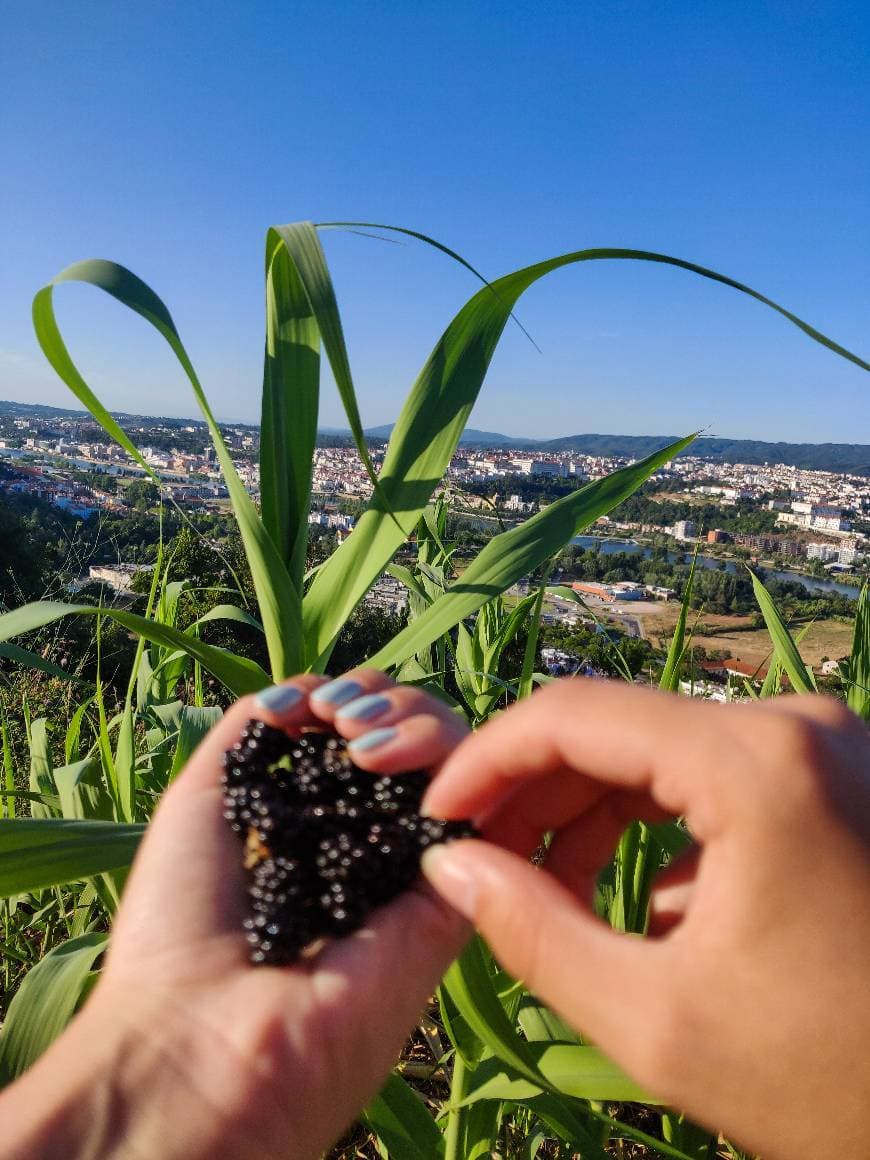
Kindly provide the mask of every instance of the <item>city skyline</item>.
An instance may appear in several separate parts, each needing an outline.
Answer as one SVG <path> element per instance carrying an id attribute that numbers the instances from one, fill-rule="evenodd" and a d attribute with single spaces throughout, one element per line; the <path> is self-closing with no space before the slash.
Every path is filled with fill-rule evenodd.
<path id="1" fill-rule="evenodd" d="M 570 451 L 567 447 L 547 447 L 554 443 L 565 443 L 571 439 L 658 440 L 663 445 L 680 437 L 674 432 L 645 432 L 640 435 L 625 431 L 603 432 L 581 431 L 560 435 L 534 437 L 519 432 L 483 431 L 468 424 L 460 438 L 460 445 L 520 450 L 525 446 L 536 446 L 556 454 Z M 787 447 L 826 448 L 870 448 L 870 442 L 850 440 L 824 441 L 809 441 L 765 440 L 753 437 L 738 437 L 710 431 L 701 431 L 696 436 L 694 447 L 699 455 L 715 443 L 754 444 L 769 447 L 773 456 L 776 449 Z M 52 414 L 78 416 L 87 424 L 96 424 L 93 416 L 84 407 L 34 403 L 29 400 L 0 398 L 0 416 L 25 415 L 30 407 L 45 408 L 39 418 L 47 418 Z M 152 414 L 116 410 L 113 417 L 147 423 L 168 420 L 175 424 L 186 423 L 207 430 L 206 420 L 190 411 L 176 413 Z M 260 429 L 260 419 L 248 420 L 217 414 L 216 419 L 222 427 Z M 388 440 L 394 423 L 365 426 L 364 433 L 373 442 Z M 353 439 L 349 427 L 318 424 L 318 436 Z M 722 456 L 718 447 L 715 454 Z"/>

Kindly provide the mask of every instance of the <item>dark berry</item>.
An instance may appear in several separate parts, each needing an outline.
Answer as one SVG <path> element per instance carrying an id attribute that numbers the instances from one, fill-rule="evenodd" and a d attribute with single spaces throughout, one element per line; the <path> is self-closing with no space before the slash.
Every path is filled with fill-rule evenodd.
<path id="1" fill-rule="evenodd" d="M 283 964 L 294 962 L 308 945 L 323 937 L 341 937 L 361 928 L 371 910 L 397 897 L 418 879 L 421 854 L 431 844 L 475 835 L 469 822 L 444 822 L 420 816 L 419 807 L 428 782 L 421 770 L 395 776 L 371 775 L 353 765 L 343 740 L 328 733 L 309 732 L 295 738 L 256 719 L 246 724 L 237 742 L 222 755 L 224 817 L 243 842 L 250 911 L 243 925 L 252 963 Z"/>

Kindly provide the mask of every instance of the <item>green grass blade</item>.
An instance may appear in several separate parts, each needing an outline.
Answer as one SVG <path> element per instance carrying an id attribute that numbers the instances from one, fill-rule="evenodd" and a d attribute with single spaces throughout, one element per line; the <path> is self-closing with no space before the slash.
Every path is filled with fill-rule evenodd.
<path id="1" fill-rule="evenodd" d="M 650 475 L 692 441 L 690 436 L 579 490 L 550 505 L 544 510 L 518 526 L 491 539 L 456 582 L 426 611 L 412 622 L 367 663 L 381 669 L 393 666 L 425 647 L 494 596 L 504 591 L 523 576 L 540 565 L 596 519 L 626 498 Z"/>
<path id="2" fill-rule="evenodd" d="M 391 1160 L 437 1160 L 444 1155 L 443 1137 L 425 1106 L 402 1078 L 393 1072 L 379 1094 L 362 1114 L 362 1120 L 377 1137 Z"/>
<path id="3" fill-rule="evenodd" d="M 109 942 L 107 934 L 95 932 L 82 935 L 54 948 L 30 970 L 10 1004 L 0 1037 L 0 1087 L 6 1086 L 31 1066 L 63 1030 L 72 1018 L 81 999 L 95 961 Z"/>
<path id="4" fill-rule="evenodd" d="M 124 431 L 95 395 L 82 377 L 69 354 L 58 327 L 53 307 L 53 288 L 55 283 L 76 277 L 76 271 L 82 268 L 82 273 L 87 275 L 89 266 L 110 266 L 114 264 L 98 262 L 84 262 L 68 267 L 50 284 L 38 291 L 33 301 L 32 314 L 35 333 L 45 356 L 55 371 L 112 439 L 119 444 L 159 487 L 159 478 Z M 154 296 L 153 308 L 162 320 L 172 326 L 172 322 L 162 303 Z"/>
<path id="5" fill-rule="evenodd" d="M 118 790 L 119 804 L 119 820 L 131 823 L 134 819 L 135 791 L 135 763 L 134 718 L 132 705 L 129 699 L 122 714 L 114 758 L 115 777 Z"/>
<path id="6" fill-rule="evenodd" d="M 150 287 L 129 270 L 115 263 L 96 259 L 72 264 L 35 295 L 32 319 L 38 340 L 50 364 L 107 432 L 156 480 L 155 476 L 133 444 L 89 388 L 72 362 L 56 322 L 51 301 L 55 284 L 78 280 L 104 291 L 147 320 L 165 339 L 185 372 L 209 430 L 229 493 L 249 562 L 264 624 L 274 680 L 278 680 L 300 669 L 302 644 L 300 600 L 283 560 L 238 475 L 200 383 L 167 308 Z"/>
<path id="7" fill-rule="evenodd" d="M 81 731 L 87 713 L 93 702 L 94 698 L 90 697 L 80 703 L 74 712 L 67 728 L 64 745 L 65 763 L 70 764 L 80 759 Z"/>
<path id="8" fill-rule="evenodd" d="M 869 363 L 832 340 L 793 313 L 749 286 L 704 266 L 658 252 L 621 248 L 592 248 L 566 255 L 561 261 L 564 265 L 571 261 L 610 261 L 615 260 L 648 262 L 673 266 L 743 293 L 778 313 L 812 339 L 866 371 L 870 371 Z M 500 293 L 502 278 L 491 283 L 462 257 L 442 244 L 422 233 L 399 227 L 366 223 L 325 223 L 323 227 L 367 227 L 400 233 L 416 238 L 448 255 L 471 271 L 496 294 Z"/>
<path id="9" fill-rule="evenodd" d="M 15 785 L 13 753 L 5 715 L 0 715 L 0 749 L 2 749 L 2 760 L 4 797 L 0 804 L 0 817 L 14 818 L 16 813 L 15 796 L 16 789 Z M 2 707 L 0 707 L 0 714 L 2 714 Z"/>
<path id="10" fill-rule="evenodd" d="M 541 1042 L 550 1044 L 555 1042 L 566 1043 L 580 1043 L 581 1039 L 575 1030 L 549 1008 L 526 991 L 521 996 L 517 1014 L 518 1023 L 527 1040 L 531 1043 Z"/>
<path id="11" fill-rule="evenodd" d="M 750 698 L 761 700 L 780 695 L 782 691 L 782 682 L 783 668 L 781 662 L 776 656 L 771 656 L 768 671 L 760 690 L 756 693 L 751 681 L 747 680 L 743 684 Z M 795 644 L 799 648 L 810 627 L 812 622 L 803 627 L 796 637 Z"/>
<path id="12" fill-rule="evenodd" d="M 52 773 L 52 763 L 48 738 L 48 722 L 46 718 L 39 718 L 30 723 L 27 732 L 30 755 L 29 787 L 32 794 L 53 795 L 55 788 Z M 50 809 L 33 799 L 31 806 L 31 813 L 34 818 L 46 818 L 50 816 Z"/>
<path id="13" fill-rule="evenodd" d="M 484 946 L 479 936 L 474 936 L 460 957 L 448 969 L 442 981 L 442 990 L 448 993 L 450 1001 L 462 1018 L 468 1029 L 495 1055 L 520 1076 L 540 1089 L 551 1090 L 550 1083 L 537 1067 L 529 1044 L 519 1036 L 506 1014 L 494 985 L 486 960 Z"/>
<path id="14" fill-rule="evenodd" d="M 537 592 L 518 601 L 501 623 L 491 642 L 485 651 L 482 666 L 485 672 L 493 674 L 498 672 L 502 655 L 526 623 L 538 599 Z M 549 586 L 547 592 L 553 591 Z"/>
<path id="15" fill-rule="evenodd" d="M 0 641 L 40 628 L 67 615 L 100 615 L 108 617 L 148 640 L 166 648 L 179 649 L 196 659 L 237 696 L 256 691 L 270 683 L 269 676 L 256 662 L 207 644 L 186 633 L 154 620 L 121 610 L 101 608 L 85 605 L 69 605 L 57 602 L 43 601 L 32 603 L 0 616 Z"/>
<path id="16" fill-rule="evenodd" d="M 264 524 L 287 568 L 301 599 L 308 532 L 308 516 L 319 401 L 320 361 L 320 330 L 296 266 L 279 232 L 268 230 L 266 242 L 266 336 L 260 441 L 260 470 L 261 510 Z"/>
<path id="17" fill-rule="evenodd" d="M 670 645 L 663 672 L 659 684 L 661 689 L 672 692 L 678 692 L 681 667 L 686 647 L 686 624 L 695 572 L 697 553 L 697 549 L 694 554 L 681 605 L 679 616 Z"/>
<path id="18" fill-rule="evenodd" d="M 210 729 L 221 719 L 222 713 L 220 707 L 184 706 L 181 711 L 181 719 L 177 743 L 169 778 L 176 777 Z"/>
<path id="19" fill-rule="evenodd" d="M 89 757 L 54 769 L 53 779 L 58 791 L 61 813 L 64 818 L 72 820 L 90 820 L 115 821 L 115 805 L 103 782 L 98 764 Z"/>
<path id="20" fill-rule="evenodd" d="M 75 682 L 81 682 L 81 678 L 46 660 L 38 654 L 22 649 L 17 646 L 8 643 L 0 644 L 0 658 L 6 658 L 31 669 L 35 669 L 60 679 Z"/>
<path id="21" fill-rule="evenodd" d="M 536 1066 L 554 1090 L 571 1097 L 612 1102 L 632 1101 L 658 1103 L 596 1048 L 591 1046 L 557 1043 L 534 1042 L 529 1044 L 529 1053 Z M 519 1101 L 540 1094 L 542 1088 L 522 1077 L 507 1072 L 502 1061 L 495 1056 L 482 1060 L 474 1072 L 473 1081 L 464 1103 L 490 1099 Z"/>
<path id="22" fill-rule="evenodd" d="M 386 573 L 396 579 L 406 587 L 411 595 L 417 598 L 421 607 L 427 607 L 431 602 L 430 597 L 410 569 L 402 565 L 391 564 L 385 569 Z"/>
<path id="23" fill-rule="evenodd" d="M 746 686 L 750 691 L 750 695 L 759 699 L 766 699 L 780 694 L 781 690 L 783 668 L 779 659 L 774 657 L 770 662 L 769 669 L 758 694 L 756 694 L 749 681 L 745 682 Z"/>
<path id="24" fill-rule="evenodd" d="M 547 591 L 546 580 L 539 586 L 529 617 L 527 637 L 517 695 L 518 699 L 522 699 L 532 694 L 534 686 L 533 678 L 535 670 L 535 659 L 540 628 L 544 596 Z"/>
<path id="25" fill-rule="evenodd" d="M 125 868 L 130 865 L 145 827 L 111 822 L 19 818 L 0 820 L 0 897 L 8 897 L 74 881 L 79 881 L 104 872 Z"/>
<path id="26" fill-rule="evenodd" d="M 804 694 L 817 692 L 813 675 L 807 668 L 773 600 L 755 573 L 748 569 L 752 578 L 754 593 L 773 644 L 775 658 L 788 676 L 795 692 Z"/>
<path id="27" fill-rule="evenodd" d="M 673 1160 L 698 1160 L 697 1153 L 690 1155 L 683 1150 L 661 1140 L 628 1123 L 623 1122 L 608 1115 L 594 1104 L 587 1105 L 588 1115 L 609 1129 L 608 1139 L 626 1139 L 638 1142 L 653 1154 Z M 539 1097 L 537 1103 L 548 1097 Z"/>
<path id="28" fill-rule="evenodd" d="M 847 704 L 853 711 L 866 720 L 870 720 L 870 586 L 865 582 L 861 590 L 857 603 L 851 652 L 842 674 L 846 689 Z"/>
<path id="29" fill-rule="evenodd" d="M 315 318 L 356 446 L 373 486 L 378 487 L 377 477 L 369 453 L 358 408 L 338 307 L 327 263 L 314 225 L 308 221 L 273 227 L 270 233 L 279 236 L 293 262 Z"/>
<path id="30" fill-rule="evenodd" d="M 262 633 L 264 628 L 259 621 L 245 610 L 235 605 L 221 604 L 214 607 L 190 624 L 185 630 L 187 632 L 215 620 L 232 621 L 244 624 Z"/>
<path id="31" fill-rule="evenodd" d="M 549 272 L 573 263 L 595 260 L 636 260 L 674 266 L 734 288 L 771 307 L 818 342 L 868 371 L 870 366 L 780 306 L 742 284 L 696 264 L 653 252 L 618 249 L 596 249 L 572 252 L 509 274 L 484 287 L 461 309 L 442 336 L 416 382 L 397 421 L 380 475 L 380 488 L 352 534 L 318 573 L 305 598 L 306 666 L 323 667 L 340 628 L 419 519 L 435 486 L 443 476 L 478 394 L 496 346 L 516 301 L 529 286 Z"/>

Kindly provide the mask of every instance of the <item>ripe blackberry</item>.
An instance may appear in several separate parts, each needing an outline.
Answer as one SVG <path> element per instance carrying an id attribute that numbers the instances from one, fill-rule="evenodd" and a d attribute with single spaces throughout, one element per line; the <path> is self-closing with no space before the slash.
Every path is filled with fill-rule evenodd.
<path id="1" fill-rule="evenodd" d="M 237 742 L 223 754 L 224 817 L 243 843 L 250 912 L 244 923 L 252 963 L 286 964 L 295 961 L 309 944 L 325 936 L 344 936 L 361 927 L 370 911 L 398 896 L 418 879 L 421 854 L 431 844 L 476 835 L 471 823 L 463 821 L 442 821 L 420 816 L 419 807 L 429 779 L 419 770 L 394 777 L 368 774 L 353 764 L 343 739 L 329 733 L 309 732 L 293 737 L 256 719 L 245 725 Z"/>

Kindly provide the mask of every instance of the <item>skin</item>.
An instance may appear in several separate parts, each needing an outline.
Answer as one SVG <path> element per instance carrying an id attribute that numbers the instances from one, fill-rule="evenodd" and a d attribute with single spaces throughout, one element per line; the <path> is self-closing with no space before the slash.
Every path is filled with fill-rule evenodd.
<path id="1" fill-rule="evenodd" d="M 476 816 L 489 842 L 464 841 L 426 853 L 423 870 L 437 890 L 478 927 L 506 968 L 615 1059 L 648 1091 L 769 1160 L 857 1160 L 870 1154 L 870 987 L 870 737 L 863 723 L 836 701 L 816 696 L 720 707 L 612 682 L 571 680 L 554 683 L 486 725 L 447 758 L 423 805 L 437 817 Z M 607 862 L 627 820 L 685 817 L 697 846 L 661 877 L 653 893 L 650 939 L 621 935 L 592 915 L 594 878 Z M 555 835 L 543 872 L 525 857 L 547 830 Z"/>
<path id="2" fill-rule="evenodd" d="M 360 695 L 382 692 L 387 706 L 377 718 L 354 719 L 351 708 L 310 698 L 323 679 L 305 676 L 290 683 L 306 696 L 278 717 L 245 698 L 208 737 L 165 797 L 140 851 L 113 930 L 112 949 L 100 983 L 80 1015 L 28 1073 L 0 1096 L 4 1157 L 319 1157 L 377 1090 L 426 998 L 468 933 L 457 911 L 478 925 L 505 966 L 660 1098 L 771 1160 L 856 1160 L 867 1155 L 870 1011 L 866 972 L 870 956 L 870 740 L 862 722 L 825 697 L 781 698 L 761 705 L 713 706 L 608 682 L 560 681 L 497 718 L 473 736 L 441 703 L 365 669 L 351 674 Z M 381 745 L 353 756 L 373 773 L 427 767 L 436 775 L 425 804 L 434 816 L 475 816 L 489 841 L 463 841 L 426 853 L 424 871 L 445 900 L 413 890 L 374 916 L 364 931 L 294 968 L 250 968 L 239 928 L 245 906 L 237 843 L 221 819 L 218 757 L 252 715 L 292 729 L 328 721 L 350 740 L 387 728 Z M 590 907 L 594 882 L 629 819 L 685 817 L 698 844 L 660 878 L 653 894 L 649 940 L 619 935 L 595 918 Z M 555 835 L 545 869 L 530 867 L 527 856 L 547 830 Z"/>
<path id="3" fill-rule="evenodd" d="M 335 708 L 308 697 L 325 679 L 306 675 L 289 683 L 306 694 L 297 706 L 277 716 L 244 697 L 208 736 L 164 798 L 138 854 L 113 930 L 111 948 L 99 986 L 69 1028 L 26 1074 L 0 1096 L 3 1158 L 132 1158 L 319 1157 L 379 1090 L 427 999 L 469 932 L 463 920 L 423 884 L 376 913 L 361 933 L 328 945 L 311 960 L 290 968 L 251 968 L 240 924 L 246 910 L 239 843 L 222 818 L 219 758 L 251 716 L 293 730 L 330 721 L 349 739 L 376 728 L 400 726 L 405 738 L 384 746 L 384 761 L 377 752 L 359 754 L 359 764 L 378 772 L 437 765 L 467 730 L 445 707 L 411 688 L 397 689 L 379 673 L 349 674 L 365 693 L 385 691 L 390 707 L 381 717 L 367 722 L 342 721 Z"/>

